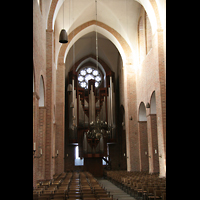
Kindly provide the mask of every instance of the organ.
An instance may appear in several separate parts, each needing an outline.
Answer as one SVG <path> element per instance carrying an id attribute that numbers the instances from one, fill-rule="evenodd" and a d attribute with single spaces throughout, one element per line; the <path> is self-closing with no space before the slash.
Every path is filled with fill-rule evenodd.
<path id="1" fill-rule="evenodd" d="M 70 144 L 79 145 L 79 156 L 83 158 L 102 157 L 107 156 L 107 144 L 114 143 L 116 142 L 116 133 L 115 98 L 115 73 L 110 70 L 102 73 L 102 70 L 98 69 L 89 68 L 85 67 L 84 70 L 87 70 L 91 75 L 88 76 L 82 69 L 77 70 L 73 69 L 68 73 L 68 78 L 67 93 L 66 97 L 68 98 L 68 111 L 66 114 L 68 119 L 68 123 L 66 128 L 68 129 L 67 136 Z M 99 76 L 97 75 L 99 72 Z M 92 72 L 94 75 L 93 77 Z"/>

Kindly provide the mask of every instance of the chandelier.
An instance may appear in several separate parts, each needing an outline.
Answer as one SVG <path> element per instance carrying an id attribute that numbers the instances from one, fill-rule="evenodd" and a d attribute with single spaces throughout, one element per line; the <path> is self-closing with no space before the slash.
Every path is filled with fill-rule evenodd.
<path id="1" fill-rule="evenodd" d="M 88 138 L 92 139 L 96 139 L 100 140 L 101 137 L 109 137 L 111 135 L 112 127 L 108 125 L 109 124 L 105 121 L 100 121 L 98 118 L 96 122 L 93 122 L 95 121 L 90 122 L 89 126 L 89 130 L 86 133 Z"/>

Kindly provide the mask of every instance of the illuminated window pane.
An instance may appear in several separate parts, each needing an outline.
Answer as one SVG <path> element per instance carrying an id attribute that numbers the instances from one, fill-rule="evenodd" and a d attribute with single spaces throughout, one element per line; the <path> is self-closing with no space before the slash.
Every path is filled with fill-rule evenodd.
<path id="1" fill-rule="evenodd" d="M 79 76 L 78 78 L 78 82 L 79 80 L 80 82 L 84 80 L 83 76 Z"/>
<path id="2" fill-rule="evenodd" d="M 101 77 L 99 76 L 98 76 L 94 79 L 98 82 L 101 81 Z"/>
<path id="3" fill-rule="evenodd" d="M 80 84 L 82 88 L 86 87 L 86 82 L 83 82 Z"/>
<path id="4" fill-rule="evenodd" d="M 90 69 L 89 67 L 87 70 L 87 73 L 91 73 L 92 71 L 91 67 Z"/>
<path id="5" fill-rule="evenodd" d="M 87 82 L 92 79 L 95 79 L 93 78 L 95 77 L 90 74 L 89 74 L 85 76 L 85 81 Z"/>
<path id="6" fill-rule="evenodd" d="M 81 70 L 80 74 L 84 76 L 86 75 L 86 70 Z"/>
<path id="7" fill-rule="evenodd" d="M 97 76 L 98 75 L 98 71 L 96 70 L 94 70 L 93 73 L 94 76 Z"/>
<path id="8" fill-rule="evenodd" d="M 98 87 L 99 85 L 99 83 L 97 82 L 95 82 L 95 87 Z"/>

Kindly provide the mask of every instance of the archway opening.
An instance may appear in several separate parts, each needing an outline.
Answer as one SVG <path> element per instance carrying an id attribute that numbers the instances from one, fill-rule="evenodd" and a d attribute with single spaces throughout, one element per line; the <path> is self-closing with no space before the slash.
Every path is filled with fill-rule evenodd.
<path id="1" fill-rule="evenodd" d="M 150 133 L 149 133 L 151 138 L 152 144 L 148 144 L 151 145 L 150 149 L 152 149 L 152 157 L 153 161 L 152 166 L 153 169 L 151 169 L 153 173 L 159 172 L 159 155 L 158 142 L 157 125 L 156 105 L 156 99 L 155 92 L 154 90 L 151 96 L 150 103 L 150 122 L 149 120 L 150 126 Z"/>
<path id="2" fill-rule="evenodd" d="M 149 154 L 148 149 L 148 145 L 147 128 L 147 123 L 146 110 L 144 102 L 141 102 L 139 108 L 139 119 L 138 123 L 139 139 L 139 145 L 140 165 L 140 170 L 143 171 L 149 171 L 149 159 L 151 155 Z"/>
<path id="3" fill-rule="evenodd" d="M 80 37 L 73 45 L 72 44 L 70 49 L 66 50 L 67 54 L 64 59 L 65 61 L 65 112 L 67 113 L 65 123 L 66 138 L 65 143 L 66 146 L 75 145 L 79 145 L 80 157 L 83 157 L 85 161 L 85 168 L 90 169 L 87 162 L 87 157 L 91 154 L 100 158 L 103 158 L 106 163 L 106 166 L 102 165 L 102 167 L 98 173 L 102 172 L 103 167 L 111 167 L 109 164 L 109 159 L 104 158 L 109 156 L 112 160 L 119 160 L 120 149 L 122 144 L 118 142 L 119 138 L 117 138 L 119 134 L 118 124 L 119 109 L 114 109 L 120 107 L 118 98 L 115 97 L 119 95 L 119 69 L 122 68 L 122 58 L 116 46 L 106 37 L 98 32 L 98 63 L 96 60 L 96 33 L 92 31 Z M 95 88 L 94 92 L 95 104 L 95 118 L 100 117 L 98 118 L 111 124 L 112 129 L 112 133 L 107 141 L 102 137 L 99 141 L 95 140 L 90 140 L 85 137 L 85 133 L 87 133 L 90 119 L 90 103 L 93 99 L 90 99 L 91 91 L 90 85 L 86 79 L 91 77 L 100 84 L 98 88 L 94 83 Z M 126 151 L 122 154 L 125 164 L 123 165 L 119 162 L 115 162 L 116 166 L 111 166 L 120 169 L 126 169 Z M 68 169 L 71 167 L 69 162 L 65 162 L 65 168 Z M 91 162 L 96 159 L 95 157 L 91 158 Z M 126 138 L 124 133 L 124 140 Z M 77 166 L 73 167 L 77 169 Z M 101 77 L 101 82 L 99 81 Z"/>

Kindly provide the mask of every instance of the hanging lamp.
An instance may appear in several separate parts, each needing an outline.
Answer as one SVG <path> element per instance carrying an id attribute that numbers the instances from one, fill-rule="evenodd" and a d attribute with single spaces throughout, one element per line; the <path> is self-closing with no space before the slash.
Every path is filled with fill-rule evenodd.
<path id="1" fill-rule="evenodd" d="M 65 29 L 62 29 L 59 36 L 59 42 L 62 43 L 67 43 L 68 42 L 68 38 L 67 33 Z"/>
<path id="2" fill-rule="evenodd" d="M 63 28 L 60 33 L 59 38 L 59 42 L 62 43 L 67 43 L 68 41 L 68 36 L 66 30 L 64 28 L 64 0 L 63 2 Z"/>

